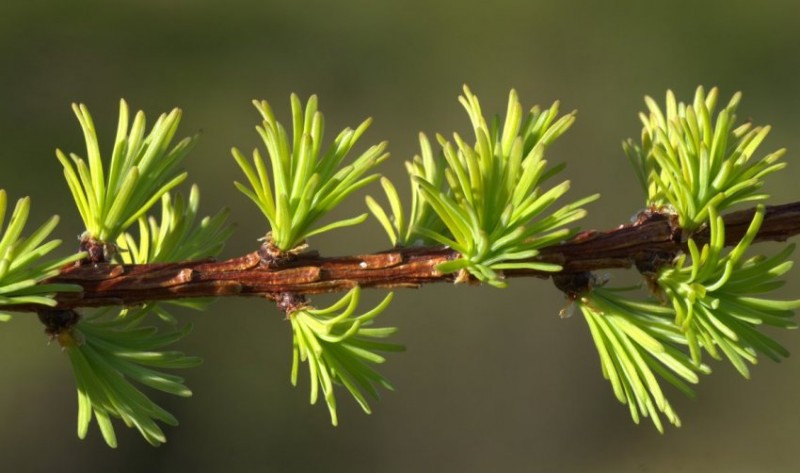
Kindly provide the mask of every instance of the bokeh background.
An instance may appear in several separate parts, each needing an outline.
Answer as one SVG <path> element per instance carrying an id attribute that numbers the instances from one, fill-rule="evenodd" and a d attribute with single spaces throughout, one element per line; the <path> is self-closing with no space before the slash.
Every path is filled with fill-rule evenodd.
<path id="1" fill-rule="evenodd" d="M 113 136 L 120 96 L 152 118 L 176 105 L 184 109 L 183 135 L 202 131 L 201 142 L 185 163 L 192 181 L 200 185 L 207 214 L 227 205 L 239 229 L 222 256 L 251 252 L 267 228 L 260 214 L 231 184 L 241 176 L 228 151 L 232 145 L 248 150 L 258 144 L 251 98 L 267 98 L 286 121 L 289 93 L 319 94 L 329 132 L 375 117 L 364 143 L 388 139 L 393 157 L 382 168 L 405 191 L 402 163 L 417 151 L 417 133 L 468 131 L 468 122 L 456 98 L 465 82 L 481 97 L 485 111 L 504 112 L 508 89 L 516 87 L 524 103 L 546 105 L 559 98 L 564 110 L 579 109 L 579 121 L 551 152 L 551 161 L 567 161 L 573 196 L 603 193 L 582 226 L 604 229 L 625 221 L 642 206 L 642 194 L 620 148 L 621 139 L 639 136 L 638 114 L 645 93 L 660 99 L 668 87 L 688 101 L 697 85 L 720 86 L 723 100 L 739 89 L 745 93 L 739 116 L 776 125 L 764 148 L 789 147 L 789 169 L 769 182 L 774 203 L 798 200 L 800 105 L 800 5 L 794 1 L 678 1 L 658 2 L 504 1 L 304 2 L 142 0 L 135 2 L 38 1 L 0 2 L 0 184 L 14 198 L 31 195 L 35 223 L 56 212 L 64 218 L 57 232 L 71 252 L 81 228 L 53 151 L 56 147 L 84 154 L 81 134 L 68 104 L 86 102 L 94 115 L 106 152 Z M 119 449 L 107 449 L 94 426 L 85 442 L 75 438 L 76 396 L 67 358 L 47 340 L 34 316 L 22 314 L 0 328 L 0 467 L 4 472 L 55 471 L 176 472 L 180 471 L 377 472 L 442 471 L 743 471 L 800 471 L 800 362 L 795 356 L 779 365 L 763 360 L 747 382 L 721 362 L 699 387 L 697 400 L 670 393 L 685 426 L 659 435 L 649 423 L 635 427 L 601 375 L 595 351 L 583 318 L 558 319 L 564 298 L 547 281 L 514 281 L 507 290 L 441 286 L 400 293 L 384 321 L 401 328 L 398 338 L 409 348 L 382 368 L 398 389 L 385 395 L 368 417 L 341 393 L 341 426 L 332 428 L 323 405 L 308 407 L 306 379 L 297 390 L 289 385 L 290 329 L 274 307 L 259 300 L 221 300 L 206 312 L 180 315 L 196 327 L 181 349 L 204 356 L 206 364 L 185 374 L 196 395 L 187 400 L 155 395 L 182 421 L 180 428 L 167 428 L 168 444 L 154 450 L 133 431 L 118 426 Z M 376 222 L 311 242 L 326 255 L 373 251 L 388 246 Z M 364 211 L 363 193 L 347 201 L 337 216 Z M 800 351 L 797 333 L 778 335 L 792 351 Z M 800 278 L 795 275 L 784 296 L 797 298 Z"/>

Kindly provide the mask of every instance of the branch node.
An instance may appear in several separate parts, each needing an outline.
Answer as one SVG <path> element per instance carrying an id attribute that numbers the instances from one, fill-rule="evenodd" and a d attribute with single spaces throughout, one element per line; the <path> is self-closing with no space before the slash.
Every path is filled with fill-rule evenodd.
<path id="1" fill-rule="evenodd" d="M 80 315 L 75 311 L 71 309 L 64 310 L 56 309 L 39 309 L 37 313 L 39 320 L 45 327 L 45 332 L 49 337 L 51 341 L 56 340 L 62 348 L 68 348 L 74 346 L 79 345 L 81 342 L 72 329 L 77 324 L 80 319 Z"/>
<path id="2" fill-rule="evenodd" d="M 298 255 L 304 252 L 309 246 L 304 242 L 287 251 L 282 250 L 275 244 L 270 231 L 262 240 L 264 240 L 257 252 L 260 258 L 260 262 L 263 267 L 274 269 L 280 268 L 297 259 Z"/>
<path id="3" fill-rule="evenodd" d="M 560 291 L 564 292 L 567 298 L 571 301 L 577 300 L 584 294 L 590 291 L 596 279 L 591 272 L 564 273 L 559 273 L 553 274 L 552 279 L 553 283 Z"/>
<path id="4" fill-rule="evenodd" d="M 287 319 L 292 313 L 308 306 L 307 299 L 304 295 L 292 292 L 282 292 L 278 294 L 267 296 L 267 297 L 275 302 L 279 310 L 285 313 Z"/>
<path id="5" fill-rule="evenodd" d="M 79 252 L 86 252 L 88 256 L 76 262 L 76 266 L 80 266 L 110 262 L 118 252 L 116 244 L 104 242 L 96 238 L 87 232 L 84 232 L 80 237 Z"/>

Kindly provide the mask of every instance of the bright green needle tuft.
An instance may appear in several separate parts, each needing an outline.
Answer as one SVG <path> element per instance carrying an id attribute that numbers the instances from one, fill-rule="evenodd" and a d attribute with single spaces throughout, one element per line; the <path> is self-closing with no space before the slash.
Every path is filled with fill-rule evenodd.
<path id="1" fill-rule="evenodd" d="M 43 260 L 45 256 L 60 245 L 60 240 L 46 241 L 56 226 L 59 220 L 57 216 L 52 217 L 27 237 L 23 236 L 30 211 L 30 198 L 26 197 L 18 200 L 6 227 L 5 222 L 7 206 L 7 198 L 5 190 L 0 190 L 0 321 L 7 321 L 11 315 L 2 312 L 3 306 L 19 304 L 39 304 L 45 306 L 53 306 L 57 303 L 53 298 L 56 292 L 80 292 L 80 286 L 70 284 L 42 283 L 42 281 L 57 275 L 60 268 L 83 257 L 82 253 L 52 260 Z"/>
<path id="2" fill-rule="evenodd" d="M 156 446 L 166 442 L 166 437 L 157 422 L 175 426 L 179 423 L 174 416 L 159 406 L 135 386 L 133 382 L 180 397 L 189 397 L 192 393 L 184 384 L 184 379 L 160 370 L 194 367 L 202 363 L 198 357 L 185 356 L 182 352 L 162 350 L 165 346 L 175 343 L 189 333 L 190 327 L 177 331 L 161 333 L 154 327 L 139 326 L 145 312 L 135 317 L 115 316 L 110 319 L 100 316 L 92 319 L 80 320 L 67 334 L 60 334 L 59 339 L 71 362 L 77 382 L 79 410 L 78 417 L 78 437 L 85 438 L 93 416 L 97 421 L 102 435 L 108 446 L 117 447 L 117 442 L 111 418 L 119 418 L 128 427 L 135 427 L 150 444 Z"/>
<path id="3" fill-rule="evenodd" d="M 461 258 L 437 267 L 442 273 L 459 272 L 458 281 L 463 280 L 467 272 L 478 279 L 498 287 L 506 286 L 501 273 L 506 269 L 529 269 L 545 271 L 558 271 L 557 265 L 539 263 L 533 260 L 541 248 L 561 242 L 575 234 L 575 230 L 567 227 L 587 214 L 582 206 L 597 199 L 598 195 L 590 196 L 552 211 L 551 206 L 568 192 L 569 180 L 547 189 L 542 185 L 562 168 L 557 166 L 548 170 L 544 155 L 547 148 L 571 126 L 575 118 L 574 112 L 558 118 L 558 103 L 543 111 L 535 107 L 525 117 L 515 91 L 510 92 L 506 117 L 501 129 L 498 117 L 490 127 L 482 115 L 478 99 L 465 85 L 460 101 L 466 110 L 472 124 L 475 144 L 468 144 L 457 134 L 453 135 L 454 144 L 442 136 L 437 136 L 446 165 L 443 173 L 429 162 L 431 153 L 423 136 L 423 157 L 409 166 L 415 186 L 414 191 L 436 215 L 441 223 L 412 219 L 410 228 L 403 229 L 406 236 L 396 242 L 406 242 L 417 235 L 450 247 L 461 253 Z M 427 207 L 415 204 L 416 215 L 424 215 Z M 373 208 L 386 228 L 388 219 Z M 395 223 L 399 219 L 395 210 Z"/>
<path id="4" fill-rule="evenodd" d="M 707 95 L 703 88 L 699 87 L 691 104 L 678 103 L 672 91 L 667 92 L 665 114 L 651 97 L 646 98 L 649 114 L 640 114 L 643 127 L 640 146 L 629 140 L 624 143 L 624 149 L 647 195 L 647 205 L 656 208 L 668 207 L 678 215 L 680 225 L 688 233 L 695 232 L 708 218 L 712 206 L 720 213 L 739 203 L 763 200 L 769 196 L 759 192 L 765 177 L 785 167 L 787 163 L 777 162 L 786 153 L 783 148 L 758 159 L 755 152 L 771 130 L 769 126 L 759 127 L 746 123 L 736 126 L 736 111 L 741 99 L 741 93 L 735 94 L 725 108 L 713 119 L 718 99 L 718 89 L 712 88 Z"/>
<path id="5" fill-rule="evenodd" d="M 755 364 L 759 351 L 777 362 L 790 353 L 776 341 L 759 330 L 762 325 L 791 329 L 797 326 L 793 319 L 794 310 L 800 307 L 800 299 L 786 301 L 770 299 L 763 294 L 779 288 L 781 284 L 778 278 L 791 268 L 790 256 L 795 245 L 790 245 L 773 258 L 759 257 L 745 259 L 744 255 L 754 239 L 763 219 L 765 208 L 759 205 L 747 233 L 737 245 L 726 252 L 725 243 L 724 222 L 712 207 L 710 214 L 710 242 L 699 249 L 694 240 L 689 240 L 690 254 L 681 256 L 675 266 L 663 268 L 658 277 L 658 283 L 675 309 L 677 323 L 686 333 L 692 358 L 698 364 L 704 351 L 718 360 L 723 354 L 744 377 L 749 377 L 748 363 Z"/>
<path id="6" fill-rule="evenodd" d="M 377 385 L 392 390 L 391 384 L 370 365 L 383 363 L 386 359 L 376 352 L 394 352 L 403 350 L 402 346 L 380 341 L 396 332 L 396 328 L 372 328 L 373 319 L 387 308 L 392 298 L 392 292 L 373 309 L 359 316 L 353 316 L 359 302 L 360 290 L 356 286 L 338 301 L 325 309 L 300 308 L 288 314 L 293 329 L 293 361 L 291 383 L 296 386 L 300 362 L 307 362 L 311 387 L 310 401 L 312 405 L 318 400 L 320 389 L 329 409 L 332 424 L 337 426 L 338 422 L 334 384 L 343 385 L 367 414 L 371 412 L 365 393 L 374 398 L 379 399 Z"/>
<path id="7" fill-rule="evenodd" d="M 276 119 L 267 101 L 253 101 L 262 118 L 262 124 L 256 128 L 264 143 L 269 157 L 269 169 L 258 149 L 254 150 L 252 165 L 237 148 L 232 148 L 233 157 L 244 173 L 250 187 L 235 181 L 236 187 L 257 205 L 270 224 L 269 243 L 286 254 L 304 244 L 307 238 L 338 228 L 362 223 L 367 214 L 337 221 L 314 229 L 315 224 L 336 207 L 350 194 L 379 178 L 378 174 L 367 174 L 388 157 L 386 141 L 370 147 L 349 164 L 343 165 L 345 159 L 372 121 L 367 119 L 355 129 L 345 128 L 327 149 L 323 151 L 324 117 L 317 109 L 317 97 L 311 96 L 304 108 L 297 95 L 291 95 L 293 133 L 291 137 Z"/>
<path id="8" fill-rule="evenodd" d="M 657 375 L 688 395 L 694 395 L 689 385 L 699 382 L 698 374 L 711 372 L 706 365 L 694 364 L 683 348 L 687 342 L 681 329 L 675 325 L 673 312 L 659 303 L 633 301 L 617 291 L 596 288 L 576 301 L 588 324 L 600 358 L 603 376 L 611 383 L 615 395 L 620 402 L 628 405 L 633 420 L 638 424 L 641 417 L 649 417 L 659 431 L 663 433 L 662 415 L 673 425 L 680 426 L 680 420 L 662 391 Z"/>
<path id="9" fill-rule="evenodd" d="M 106 162 L 102 159 L 94 124 L 86 106 L 73 104 L 73 109 L 80 123 L 87 146 L 88 162 L 76 154 L 65 155 L 60 149 L 55 152 L 64 169 L 64 174 L 86 229 L 86 237 L 107 243 L 112 243 L 142 216 L 166 193 L 184 180 L 187 174 L 179 172 L 179 167 L 183 159 L 194 144 L 194 138 L 185 138 L 170 149 L 170 144 L 177 130 L 182 112 L 177 108 L 159 117 L 149 134 L 145 135 L 145 117 L 142 111 L 138 112 L 129 128 L 129 110 L 126 102 L 122 99 L 115 142 L 110 158 Z"/>

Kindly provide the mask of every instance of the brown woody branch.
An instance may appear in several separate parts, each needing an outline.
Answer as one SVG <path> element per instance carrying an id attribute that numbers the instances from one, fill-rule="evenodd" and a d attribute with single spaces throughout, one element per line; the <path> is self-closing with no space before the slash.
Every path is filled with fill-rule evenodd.
<path id="1" fill-rule="evenodd" d="M 67 267 L 49 282 L 77 284 L 83 288 L 82 292 L 56 294 L 57 310 L 115 305 L 132 306 L 151 301 L 204 297 L 237 296 L 259 296 L 277 300 L 285 293 L 304 295 L 348 290 L 354 286 L 388 288 L 415 288 L 427 283 L 454 281 L 456 275 L 439 273 L 436 265 L 458 257 L 455 251 L 442 247 L 418 247 L 414 248 L 398 248 L 366 255 L 337 257 L 321 257 L 315 253 L 306 253 L 281 264 L 267 264 L 260 250 L 225 261 L 192 261 L 163 264 L 125 265 L 104 263 Z M 563 244 L 543 249 L 536 260 L 563 265 L 562 275 L 607 269 L 636 267 L 643 272 L 651 271 L 684 249 L 682 231 L 673 220 L 663 214 L 644 212 L 636 222 L 607 231 L 585 231 Z M 800 232 L 800 201 L 768 208 L 756 241 L 784 241 Z M 732 245 L 739 241 L 746 231 L 754 213 L 754 208 L 725 215 L 727 245 Z M 546 278 L 554 274 L 529 270 L 511 270 L 504 272 L 506 277 L 532 276 Z M 22 304 L 2 307 L 7 311 L 35 311 L 42 306 Z M 702 230 L 693 236 L 701 242 L 708 241 L 708 230 Z"/>

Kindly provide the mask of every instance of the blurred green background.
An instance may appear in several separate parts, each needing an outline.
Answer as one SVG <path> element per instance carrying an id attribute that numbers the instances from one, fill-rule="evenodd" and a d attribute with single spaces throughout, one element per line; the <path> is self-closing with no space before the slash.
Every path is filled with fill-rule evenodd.
<path id="1" fill-rule="evenodd" d="M 579 121 L 550 153 L 551 161 L 570 163 L 564 175 L 573 181 L 572 195 L 604 194 L 582 226 L 603 229 L 626 221 L 642 206 L 643 197 L 619 145 L 623 138 L 639 135 L 638 113 L 645 93 L 661 100 L 667 87 L 688 101 L 697 85 L 720 86 L 724 100 L 739 89 L 745 93 L 739 117 L 776 125 L 764 151 L 788 146 L 790 169 L 769 179 L 774 203 L 799 200 L 797 154 L 800 149 L 800 5 L 794 1 L 581 2 L 577 1 L 346 2 L 188 1 L 89 2 L 34 1 L 0 3 L 0 184 L 13 197 L 32 195 L 34 224 L 57 212 L 64 220 L 57 231 L 67 253 L 75 247 L 81 228 L 53 151 L 56 147 L 85 154 L 80 131 L 68 105 L 74 101 L 88 104 L 108 152 L 120 96 L 152 118 L 176 105 L 184 109 L 183 135 L 202 131 L 202 139 L 186 162 L 191 181 L 200 184 L 206 214 L 228 205 L 239 229 L 222 256 L 235 256 L 254 249 L 267 228 L 260 214 L 231 184 L 241 176 L 228 151 L 232 145 L 248 150 L 257 144 L 252 98 L 268 98 L 284 121 L 288 118 L 288 93 L 319 94 L 329 133 L 371 116 L 376 120 L 363 143 L 388 139 L 393 157 L 382 169 L 405 190 L 402 164 L 417 151 L 417 132 L 466 132 L 469 124 L 456 98 L 465 82 L 481 97 L 484 110 L 504 112 L 508 89 L 516 87 L 524 104 L 562 102 L 562 110 L 579 109 Z M 331 428 L 324 406 L 308 407 L 307 380 L 297 390 L 289 386 L 290 329 L 274 307 L 259 300 L 221 300 L 205 313 L 182 314 L 196 329 L 181 348 L 205 356 L 205 365 L 186 374 L 195 396 L 188 400 L 157 396 L 182 422 L 178 429 L 167 429 L 168 444 L 152 449 L 133 431 L 119 426 L 120 448 L 108 450 L 94 426 L 85 442 L 75 438 L 77 400 L 66 356 L 47 341 L 36 318 L 23 313 L 0 328 L 0 465 L 3 472 L 317 471 L 388 472 L 429 471 L 800 471 L 797 440 L 800 436 L 800 363 L 795 356 L 780 365 L 764 361 L 746 382 L 721 362 L 701 384 L 694 400 L 669 392 L 685 426 L 659 435 L 651 425 L 635 426 L 601 377 L 597 356 L 582 318 L 558 319 L 564 298 L 547 281 L 514 281 L 507 290 L 440 286 L 399 293 L 384 322 L 399 326 L 408 352 L 391 358 L 383 370 L 396 385 L 367 417 L 342 392 L 339 428 Z M 311 242 L 325 254 L 367 252 L 388 246 L 376 222 Z M 338 216 L 364 211 L 363 193 L 346 203 Z M 800 347 L 796 332 L 778 335 L 795 353 Z M 800 277 L 796 276 L 784 295 L 797 297 Z"/>

